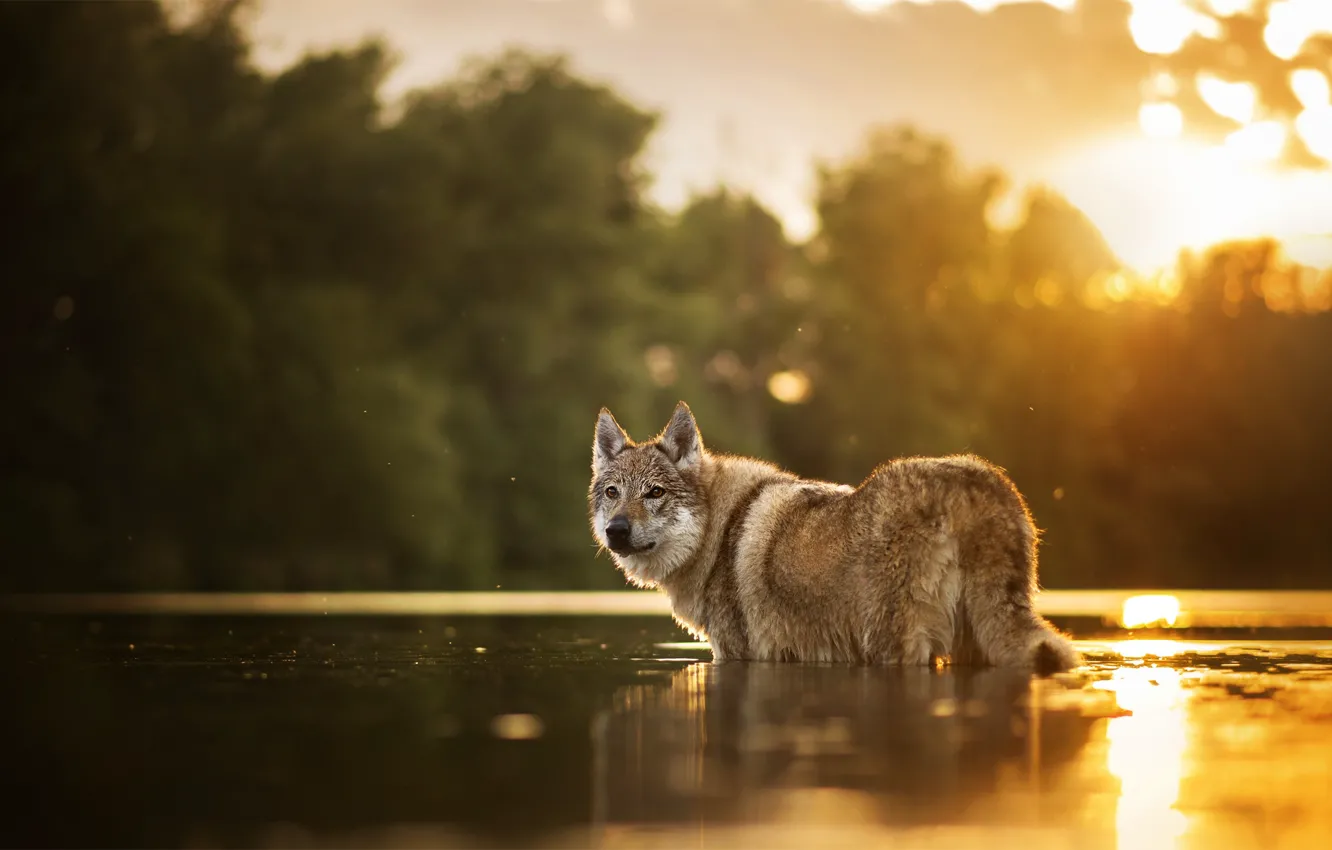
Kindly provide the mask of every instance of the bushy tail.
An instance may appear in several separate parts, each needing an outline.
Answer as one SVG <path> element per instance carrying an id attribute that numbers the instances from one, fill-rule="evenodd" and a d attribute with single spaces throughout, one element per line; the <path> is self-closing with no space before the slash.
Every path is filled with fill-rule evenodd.
<path id="1" fill-rule="evenodd" d="M 1082 662 L 1081 657 L 1068 637 L 1061 633 L 1042 618 L 1037 617 L 1044 627 L 1045 634 L 1039 637 L 1032 651 L 1030 663 L 1036 674 L 1044 676 L 1067 671 L 1079 666 Z"/>
<path id="2" fill-rule="evenodd" d="M 984 660 L 993 665 L 1032 669 L 1043 675 L 1069 670 L 1081 664 L 1081 659 L 1071 641 L 1035 611 L 1033 596 L 1036 584 L 1035 531 L 1028 523 L 1009 523 L 997 518 L 971 539 L 963 565 L 963 590 L 966 609 L 976 646 Z"/>

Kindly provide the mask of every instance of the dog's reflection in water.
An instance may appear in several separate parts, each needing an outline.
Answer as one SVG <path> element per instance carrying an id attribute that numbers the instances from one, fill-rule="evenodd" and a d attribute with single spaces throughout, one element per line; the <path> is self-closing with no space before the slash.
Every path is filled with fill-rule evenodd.
<path id="1" fill-rule="evenodd" d="M 1010 669 L 883 668 L 749 663 L 697 664 L 678 670 L 667 684 L 630 686 L 617 692 L 613 709 L 599 717 L 594 730 L 597 809 L 604 822 L 660 823 L 769 821 L 804 800 L 854 799 L 860 817 L 906 825 L 949 822 L 981 800 L 1032 799 L 1037 787 L 1048 800 L 1052 777 L 1086 746 L 1095 721 L 1075 711 L 1040 711 L 1042 695 L 1063 686 Z"/>

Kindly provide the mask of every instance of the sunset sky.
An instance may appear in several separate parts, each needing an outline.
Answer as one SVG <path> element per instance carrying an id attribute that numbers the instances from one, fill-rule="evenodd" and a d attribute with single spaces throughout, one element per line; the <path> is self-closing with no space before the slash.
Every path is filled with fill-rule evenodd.
<path id="1" fill-rule="evenodd" d="M 576 71 L 609 82 L 664 118 L 647 160 L 658 177 L 654 196 L 668 207 L 720 181 L 751 189 L 781 216 L 793 237 L 807 236 L 815 224 L 810 210 L 815 160 L 852 153 L 872 125 L 905 121 L 953 140 L 968 166 L 1002 166 L 1018 183 L 1049 182 L 1090 215 L 1123 260 L 1144 271 L 1169 264 L 1181 246 L 1201 247 L 1227 238 L 1272 234 L 1288 239 L 1295 258 L 1320 267 L 1332 266 L 1332 168 L 1325 160 L 1293 166 L 1273 163 L 1289 135 L 1299 136 L 1313 153 L 1332 158 L 1332 107 L 1328 95 L 1328 67 L 1306 69 L 1292 86 L 1304 110 L 1289 121 L 1266 114 L 1252 87 L 1200 73 L 1186 80 L 1164 73 L 1164 63 L 1192 35 L 1220 38 L 1219 16 L 1245 9 L 1251 0 L 1196 0 L 1211 16 L 1189 9 L 1184 0 L 1066 0 L 1012 5 L 996 0 L 915 4 L 890 0 L 364 0 L 268 0 L 261 5 L 253 27 L 260 64 L 279 68 L 306 50 L 351 44 L 370 34 L 384 35 L 402 59 L 388 86 L 391 96 L 456 73 L 463 59 L 514 45 L 568 53 Z M 1262 35 L 1267 52 L 1288 60 L 1309 37 L 1332 30 L 1332 1 L 1281 0 Z M 1179 93 L 1195 93 L 1213 114 L 1198 124 Z"/>

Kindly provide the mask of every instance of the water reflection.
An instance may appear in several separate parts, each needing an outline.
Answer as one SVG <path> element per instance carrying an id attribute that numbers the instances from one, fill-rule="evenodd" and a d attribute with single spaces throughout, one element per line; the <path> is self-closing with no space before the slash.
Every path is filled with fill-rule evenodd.
<path id="1" fill-rule="evenodd" d="M 1120 624 L 1126 628 L 1140 628 L 1145 626 L 1162 624 L 1172 626 L 1176 624 L 1180 616 L 1180 602 L 1176 596 L 1167 594 L 1143 594 L 1129 597 L 1123 602 Z"/>
<path id="2" fill-rule="evenodd" d="M 855 669 L 777 665 L 695 664 L 677 671 L 668 682 L 622 687 L 594 723 L 593 833 L 603 846 L 847 847 L 893 842 L 895 846 L 1135 848 L 1326 846 L 1309 838 L 1332 825 L 1332 736 L 1321 733 L 1310 712 L 1332 723 L 1332 653 L 1325 647 L 1282 645 L 1281 649 L 1211 642 L 1128 640 L 1083 645 L 1093 662 L 1075 676 L 1039 681 L 1012 671 Z M 1294 770 L 1307 779 L 1314 798 L 1297 807 L 1291 783 L 1270 798 L 1268 788 Z M 1231 773 L 1241 753 L 1245 780 Z"/>
<path id="3" fill-rule="evenodd" d="M 646 834 L 652 825 L 688 825 L 701 829 L 760 823 L 845 832 L 889 825 L 900 831 L 998 822 L 1010 828 L 1049 821 L 1031 795 L 1039 791 L 1055 799 L 1062 793 L 1054 779 L 1082 751 L 1098 719 L 1093 713 L 1041 711 L 1034 688 L 1064 688 L 1011 670 L 904 670 L 756 664 L 696 664 L 678 671 L 666 686 L 638 685 L 623 688 L 594 728 L 596 825 L 607 839 Z"/>
<path id="4" fill-rule="evenodd" d="M 12 804 L 1 843 L 11 846 L 450 847 L 808 847 L 1185 848 L 1324 850 L 1332 826 L 1332 644 L 1307 641 L 1083 641 L 1089 665 L 1072 675 L 1039 681 L 1017 671 L 925 670 L 701 663 L 707 649 L 683 642 L 668 620 L 324 619 L 0 621 L 0 668 L 16 700 L 0 733 L 6 760 L 0 791 Z"/>
<path id="5" fill-rule="evenodd" d="M 1093 687 L 1115 693 L 1119 707 L 1132 713 L 1108 719 L 1106 734 L 1109 743 L 1106 768 L 1121 783 L 1115 821 L 1119 850 L 1149 850 L 1176 847 L 1188 821 L 1177 808 L 1183 771 L 1188 725 L 1186 710 L 1187 693 L 1181 686 L 1181 672 L 1161 665 L 1115 669 L 1110 679 L 1094 683 Z"/>

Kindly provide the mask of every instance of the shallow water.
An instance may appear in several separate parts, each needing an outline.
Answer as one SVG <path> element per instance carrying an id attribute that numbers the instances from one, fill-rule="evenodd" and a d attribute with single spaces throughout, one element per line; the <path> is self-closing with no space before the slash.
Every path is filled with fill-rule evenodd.
<path id="1" fill-rule="evenodd" d="M 1 733 L 8 814 L 0 835 L 9 846 L 482 847 L 901 847 L 1325 848 L 1332 837 L 1332 641 L 1083 641 L 1089 665 L 1071 675 L 1041 681 L 1013 671 L 921 670 L 707 663 L 708 654 L 662 617 L 110 617 L 9 615 L 0 621 L 10 717 Z"/>

